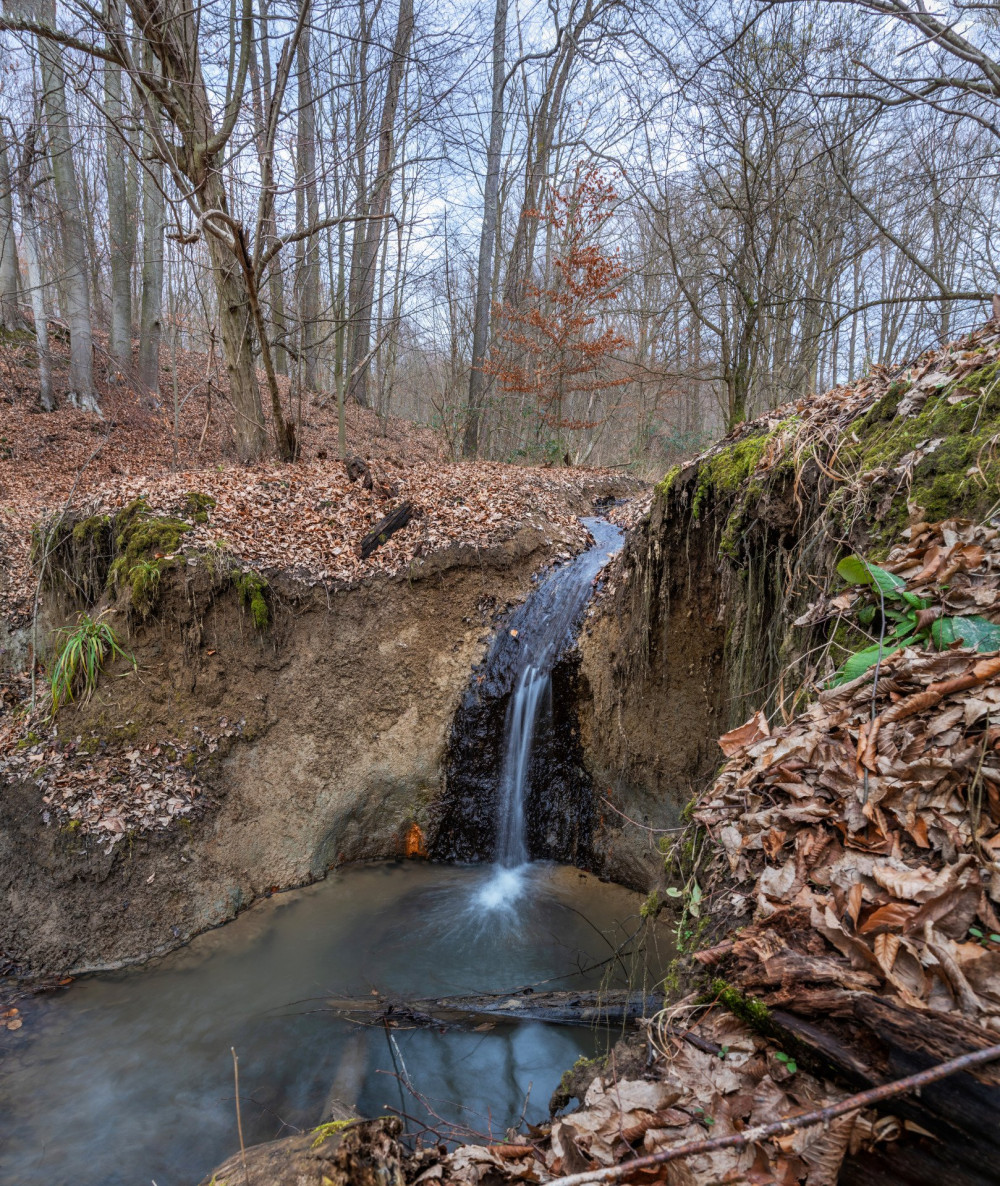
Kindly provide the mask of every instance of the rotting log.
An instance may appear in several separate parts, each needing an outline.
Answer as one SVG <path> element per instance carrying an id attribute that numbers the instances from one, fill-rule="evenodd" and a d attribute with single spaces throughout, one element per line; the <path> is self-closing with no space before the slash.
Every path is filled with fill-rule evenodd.
<path id="1" fill-rule="evenodd" d="M 352 1121 L 334 1131 L 324 1132 L 323 1128 L 250 1147 L 234 1154 L 202 1181 L 201 1186 L 222 1186 L 225 1182 L 233 1186 L 322 1186 L 403 1186 L 408 1151 L 400 1142 L 401 1122 L 394 1117 L 381 1117 L 376 1119 Z"/>
<path id="2" fill-rule="evenodd" d="M 408 501 L 404 501 L 376 525 L 372 531 L 367 534 L 361 542 L 360 549 L 360 555 L 362 559 L 368 558 L 374 551 L 388 540 L 393 534 L 407 525 L 413 517 L 415 510 L 413 504 Z"/>
<path id="3" fill-rule="evenodd" d="M 769 1019 L 776 1037 L 804 1064 L 812 1064 L 818 1072 L 859 1089 L 874 1088 L 990 1044 L 990 1037 L 979 1028 L 951 1015 L 919 1013 L 867 993 L 841 993 L 829 1017 L 802 1017 L 790 1007 L 770 1010 Z M 1000 1129 L 995 1121 L 1000 1112 L 1000 1067 L 991 1065 L 960 1073 L 922 1088 L 920 1092 L 887 1101 L 884 1111 L 932 1135 L 923 1138 L 914 1132 L 887 1151 L 881 1147 L 847 1158 L 838 1181 L 844 1186 L 983 1186 L 997 1181 L 996 1167 L 1000 1162 Z"/>
<path id="4" fill-rule="evenodd" d="M 374 998 L 331 999 L 326 1003 L 334 1012 L 370 1023 L 391 1023 L 421 1026 L 461 1027 L 500 1021 L 531 1021 L 567 1025 L 615 1025 L 632 1023 L 657 1011 L 662 1006 L 662 998 L 640 992 L 588 990 L 584 991 L 530 992 L 422 999 L 403 1001 Z"/>

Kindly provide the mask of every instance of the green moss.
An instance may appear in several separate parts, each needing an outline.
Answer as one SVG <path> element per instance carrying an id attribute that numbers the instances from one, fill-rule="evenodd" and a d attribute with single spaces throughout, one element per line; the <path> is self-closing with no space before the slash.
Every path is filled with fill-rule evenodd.
<path id="1" fill-rule="evenodd" d="M 118 554 L 109 570 L 108 588 L 118 591 L 129 589 L 132 608 L 144 617 L 152 610 L 158 598 L 162 572 L 175 563 L 175 557 L 181 546 L 183 534 L 190 530 L 190 524 L 178 518 L 154 515 L 144 499 L 138 498 L 128 505 L 115 519 L 115 548 Z"/>
<path id="2" fill-rule="evenodd" d="M 316 1149 L 321 1146 L 331 1137 L 339 1134 L 349 1127 L 357 1122 L 353 1120 L 337 1120 L 320 1125 L 313 1129 L 314 1139 L 310 1148 Z"/>
<path id="3" fill-rule="evenodd" d="M 898 401 L 887 393 L 871 410 L 848 429 L 839 451 L 839 466 L 863 479 L 869 474 L 876 483 L 883 474 L 897 468 L 906 456 L 934 441 L 941 442 L 913 465 L 909 487 L 905 483 L 873 526 L 871 555 L 875 560 L 895 541 L 908 521 L 907 501 L 923 507 L 928 522 L 955 517 L 979 518 L 993 507 L 1000 495 L 1000 359 L 930 396 L 918 414 L 902 420 L 895 416 Z M 950 404 L 948 397 L 958 388 L 981 393 Z"/>
<path id="4" fill-rule="evenodd" d="M 773 1027 L 767 1007 L 755 998 L 748 997 L 722 979 L 714 979 L 710 987 L 708 999 L 718 1001 L 737 1017 L 758 1033 L 769 1034 Z"/>
<path id="5" fill-rule="evenodd" d="M 763 489 L 763 483 L 750 481 L 774 440 L 799 424 L 800 417 L 793 415 L 782 420 L 769 432 L 746 437 L 719 450 L 701 464 L 692 507 L 692 517 L 697 520 L 710 494 L 716 503 L 735 494 L 740 496 L 727 524 L 729 550 L 735 554 L 735 540 L 738 533 L 743 509 L 750 495 Z M 791 453 L 787 452 L 772 469 L 778 470 L 791 463 Z M 733 521 L 732 514 L 738 517 Z"/>
<path id="6" fill-rule="evenodd" d="M 196 491 L 189 491 L 185 497 L 183 507 L 186 517 L 197 523 L 207 523 L 209 516 L 209 512 L 216 507 L 217 501 L 209 495 Z"/>
<path id="7" fill-rule="evenodd" d="M 966 376 L 955 384 L 955 388 L 960 387 L 973 390 L 983 390 L 1000 380 L 1000 357 L 991 363 Z"/>
<path id="8" fill-rule="evenodd" d="M 72 538 L 77 547 L 89 544 L 95 546 L 103 546 L 110 541 L 111 530 L 109 517 L 105 515 L 95 515 L 79 521 L 74 526 L 72 532 Z"/>
<path id="9" fill-rule="evenodd" d="M 681 471 L 681 465 L 675 465 L 666 473 L 661 481 L 655 486 L 655 494 L 661 497 L 666 497 Z"/>
<path id="10" fill-rule="evenodd" d="M 701 464 L 692 509 L 693 518 L 697 520 L 710 491 L 718 502 L 720 496 L 735 493 L 743 482 L 750 477 L 764 455 L 769 439 L 769 433 L 745 438 L 720 450 Z"/>
<path id="11" fill-rule="evenodd" d="M 580 1072 L 592 1068 L 599 1068 L 605 1060 L 600 1056 L 589 1058 L 582 1056 L 575 1061 L 572 1067 L 563 1073 L 556 1094 L 564 1094 L 568 1099 L 573 1098 L 574 1082 L 575 1076 Z"/>
<path id="12" fill-rule="evenodd" d="M 654 889 L 649 894 L 640 908 L 640 916 L 644 919 L 655 919 L 661 908 L 661 904 L 658 892 Z"/>
<path id="13" fill-rule="evenodd" d="M 256 629 L 260 631 L 266 630 L 270 623 L 270 613 L 265 595 L 269 587 L 265 579 L 251 570 L 244 573 L 233 571 L 232 579 L 239 595 L 241 605 L 249 608 L 251 618 Z"/>
<path id="14" fill-rule="evenodd" d="M 29 329 L 7 329 L 0 326 L 0 344 L 7 345 L 27 345 L 35 342 L 35 335 L 33 331 Z"/>
<path id="15" fill-rule="evenodd" d="M 667 1001 L 678 999 L 683 994 L 683 979 L 682 974 L 686 968 L 679 957 L 675 957 L 669 964 L 661 986 L 663 994 Z"/>

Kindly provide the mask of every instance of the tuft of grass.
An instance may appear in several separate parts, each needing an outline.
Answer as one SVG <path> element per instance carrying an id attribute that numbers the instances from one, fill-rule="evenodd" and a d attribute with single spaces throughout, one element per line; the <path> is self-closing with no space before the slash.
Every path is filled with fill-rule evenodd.
<path id="1" fill-rule="evenodd" d="M 123 649 L 112 626 L 101 617 L 95 619 L 83 612 L 73 628 L 60 631 L 62 642 L 53 669 L 51 678 L 52 716 L 64 705 L 82 695 L 86 701 L 96 688 L 99 676 L 106 662 L 120 657 L 128 661 L 136 668 L 135 658 Z"/>

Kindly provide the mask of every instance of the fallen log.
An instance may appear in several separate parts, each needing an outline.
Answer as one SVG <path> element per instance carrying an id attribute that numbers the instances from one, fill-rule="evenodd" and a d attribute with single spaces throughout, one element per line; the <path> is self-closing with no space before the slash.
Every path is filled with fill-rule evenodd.
<path id="1" fill-rule="evenodd" d="M 388 540 L 394 533 L 407 525 L 414 516 L 415 509 L 412 503 L 408 501 L 404 501 L 376 525 L 362 540 L 360 546 L 360 555 L 362 559 L 368 558 L 374 551 Z"/>
<path id="2" fill-rule="evenodd" d="M 978 1060 L 985 1050 L 992 1049 L 988 1033 L 955 1015 L 939 1014 L 931 1021 L 926 1015 L 871 994 L 842 994 L 842 1001 L 830 1011 L 837 1016 L 806 1019 L 790 1010 L 772 1009 L 768 1017 L 776 1038 L 802 1062 L 830 1078 L 865 1089 L 882 1089 L 895 1079 L 938 1070 L 968 1057 L 970 1062 L 941 1078 L 933 1074 L 917 1092 L 892 1099 L 891 1114 L 931 1136 L 921 1141 L 900 1142 L 889 1156 L 880 1148 L 850 1156 L 844 1163 L 839 1180 L 844 1186 L 920 1186 L 945 1181 L 951 1186 L 984 1186 L 997 1180 L 993 1168 L 1000 1157 L 1000 1140 L 995 1119 L 1000 1109 L 1000 1078 L 991 1059 Z"/>
<path id="3" fill-rule="evenodd" d="M 368 1022 L 405 1023 L 416 1026 L 467 1026 L 504 1020 L 531 1021 L 567 1025 L 616 1025 L 633 1023 L 656 1012 L 662 1006 L 662 998 L 640 992 L 587 990 L 583 991 L 534 992 L 420 999 L 406 1002 L 381 998 L 332 999 L 327 1002 L 331 1010 L 346 1016 L 356 1015 Z"/>
<path id="4" fill-rule="evenodd" d="M 818 1124 L 827 1125 L 835 1119 L 924 1088 L 958 1073 L 1000 1058 L 1000 1044 L 976 1050 L 906 1077 L 857 1094 L 831 1105 L 795 1115 L 767 1124 L 757 1125 L 741 1132 L 674 1144 L 649 1155 L 639 1156 L 610 1167 L 603 1167 L 552 1179 L 549 1186 L 582 1186 L 593 1183 L 613 1183 L 629 1177 L 634 1173 L 698 1154 L 730 1148 L 741 1148 L 772 1137 L 785 1136 Z"/>

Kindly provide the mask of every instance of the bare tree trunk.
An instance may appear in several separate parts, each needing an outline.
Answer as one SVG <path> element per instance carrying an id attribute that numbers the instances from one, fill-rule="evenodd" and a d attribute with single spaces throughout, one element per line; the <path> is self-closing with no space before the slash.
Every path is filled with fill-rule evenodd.
<path id="1" fill-rule="evenodd" d="M 252 97 L 258 157 L 264 171 L 264 157 L 267 151 L 265 140 L 265 111 L 269 109 L 272 98 L 272 80 L 268 28 L 268 1 L 262 0 L 259 18 L 261 60 L 258 66 L 255 45 L 252 50 L 251 67 L 253 90 Z M 286 348 L 287 327 L 284 304 L 284 284 L 279 260 L 276 255 L 266 269 L 271 334 L 273 342 L 273 363 L 276 373 L 288 376 L 288 352 Z M 260 228 L 268 250 L 273 247 L 277 238 L 273 210 L 270 209 Z"/>
<path id="2" fill-rule="evenodd" d="M 497 0 L 494 21 L 492 73 L 492 106 L 479 254 L 468 406 L 463 442 L 463 455 L 474 459 L 479 449 L 479 431 L 485 385 L 484 365 L 486 360 L 491 314 L 493 283 L 493 253 L 498 217 L 501 155 L 504 129 L 504 80 L 508 0 Z"/>
<path id="3" fill-rule="evenodd" d="M 245 273 L 236 254 L 229 245 L 214 233 L 208 232 L 206 236 L 216 290 L 221 337 L 235 416 L 235 432 L 238 455 L 244 461 L 256 460 L 264 452 L 267 434 L 252 348 L 254 319 Z M 221 175 L 216 168 L 210 168 L 199 196 L 204 210 L 227 210 Z"/>
<path id="4" fill-rule="evenodd" d="M 38 222 L 35 207 L 32 175 L 35 158 L 35 144 L 37 129 L 32 125 L 27 134 L 17 177 L 22 219 L 22 234 L 34 325 L 36 352 L 38 360 L 39 396 L 43 411 L 55 411 L 47 320 L 44 296 L 44 278 L 38 232 Z"/>
<path id="5" fill-rule="evenodd" d="M 162 332 L 162 311 L 164 264 L 164 236 L 165 206 L 163 192 L 163 164 L 157 157 L 150 128 L 143 126 L 142 152 L 144 164 L 142 196 L 143 235 L 142 252 L 142 274 L 138 379 L 146 398 L 156 404 L 160 401 L 160 352 Z M 147 51 L 147 68 L 152 69 L 151 55 Z"/>
<path id="6" fill-rule="evenodd" d="M 320 221 L 316 169 L 316 124 L 311 71 L 311 49 L 309 27 L 305 24 L 300 35 L 298 50 L 298 68 L 297 187 L 296 204 L 300 230 L 315 225 Z M 299 319 L 299 345 L 301 364 L 301 384 L 308 390 L 315 390 L 317 381 L 317 326 L 319 310 L 319 241 L 314 233 L 297 244 L 296 283 Z"/>
<path id="7" fill-rule="evenodd" d="M 362 229 L 357 291 L 358 299 L 353 315 L 353 331 L 351 347 L 351 378 L 350 393 L 363 407 L 371 405 L 367 390 L 371 347 L 371 326 L 377 253 L 383 231 L 382 219 L 387 209 L 391 190 L 396 110 L 414 26 L 413 0 L 400 0 L 392 58 L 389 69 L 380 124 L 378 162 L 367 219 Z"/>
<path id="8" fill-rule="evenodd" d="M 39 36 L 38 45 L 43 104 L 48 134 L 51 168 L 58 204 L 63 256 L 62 287 L 70 336 L 69 401 L 83 409 L 100 412 L 93 376 L 93 346 L 85 230 L 80 201 L 80 193 L 74 159 L 61 46 L 48 38 Z M 55 0 L 37 0 L 37 8 L 24 3 L 20 9 L 55 29 Z"/>
<path id="9" fill-rule="evenodd" d="M 121 67 L 107 61 L 104 66 L 106 126 L 106 160 L 108 191 L 108 231 L 111 284 L 111 310 L 109 350 L 125 378 L 132 374 L 132 298 L 131 275 L 135 251 L 136 230 L 133 210 L 129 207 L 126 164 L 127 148 L 125 138 Z M 125 21 L 116 0 L 110 0 L 111 19 L 121 25 Z"/>
<path id="10" fill-rule="evenodd" d="M 354 104 L 356 111 L 354 123 L 355 191 L 355 209 L 356 219 L 353 226 L 349 276 L 347 290 L 347 335 L 344 364 L 347 371 L 345 382 L 350 380 L 350 359 L 354 357 L 353 343 L 361 300 L 362 270 L 366 225 L 365 219 L 368 213 L 367 161 L 366 157 L 370 111 L 368 56 L 371 33 L 367 10 L 367 0 L 360 0 L 359 8 L 357 44 L 358 64 Z M 353 392 L 358 402 L 367 407 L 367 387 L 363 385 Z"/>
<path id="11" fill-rule="evenodd" d="M 7 139 L 0 130 L 0 328 L 10 333 L 26 330 L 28 324 L 19 309 L 19 274 L 13 216 L 12 185 Z"/>

